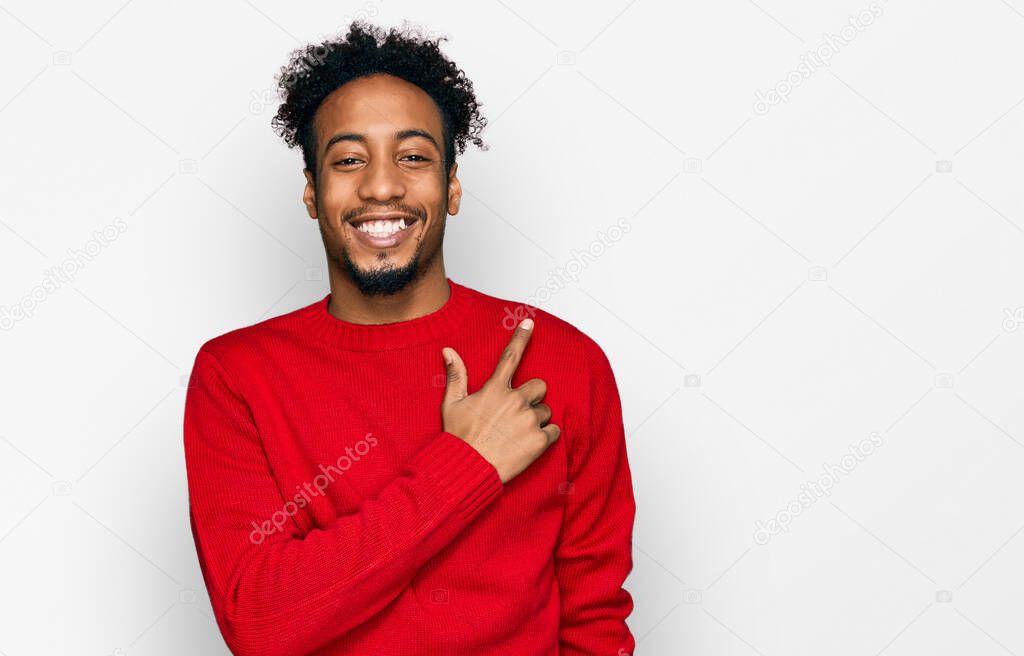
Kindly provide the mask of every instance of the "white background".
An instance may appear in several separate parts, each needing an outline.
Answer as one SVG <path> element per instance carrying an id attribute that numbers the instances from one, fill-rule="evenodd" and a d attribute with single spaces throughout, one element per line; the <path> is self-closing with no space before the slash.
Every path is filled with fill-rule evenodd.
<path id="1" fill-rule="evenodd" d="M 1024 369 L 1024 105 L 1024 1 L 962 3 L 889 0 L 844 44 L 829 39 L 872 4 L 858 1 L 587 2 L 368 3 L 236 1 L 44 3 L 7 0 L 0 11 L 0 180 L 0 318 L 37 290 L 32 315 L 0 331 L 0 654 L 225 654 L 202 583 L 189 529 L 181 431 L 184 387 L 197 348 L 210 336 L 309 304 L 327 292 L 320 235 L 303 210 L 300 155 L 285 148 L 269 127 L 276 105 L 273 76 L 294 47 L 335 34 L 359 14 L 386 26 L 408 19 L 450 39 L 443 47 L 473 79 L 487 118 L 487 152 L 470 149 L 460 162 L 464 209 L 449 223 L 446 260 L 450 277 L 484 292 L 519 300 L 533 299 L 557 269 L 575 266 L 579 275 L 537 304 L 574 323 L 605 348 L 619 381 L 638 506 L 630 624 L 642 655 L 1024 654 L 1021 583 L 1024 566 Z M 870 436 L 882 445 L 836 476 L 831 494 L 796 507 L 786 532 L 755 540 L 756 523 L 780 517 L 803 489 Z M 623 218 L 631 229 L 581 266 L 578 256 Z M 126 229 L 87 259 L 74 254 L 119 219 Z M 786 102 L 756 107 L 756 99 L 793 74 Z M 72 278 L 40 294 L 48 270 L 77 262 Z M 800 70 L 802 56 L 829 49 L 831 65 Z"/>

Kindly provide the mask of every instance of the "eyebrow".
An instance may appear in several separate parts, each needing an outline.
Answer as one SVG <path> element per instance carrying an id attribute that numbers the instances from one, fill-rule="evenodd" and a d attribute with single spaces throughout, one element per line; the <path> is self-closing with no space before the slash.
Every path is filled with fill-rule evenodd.
<path id="1" fill-rule="evenodd" d="M 435 138 L 429 133 L 420 129 L 411 128 L 397 131 L 393 135 L 396 140 L 400 141 L 408 138 L 417 137 L 421 137 L 426 139 L 431 142 L 439 152 L 441 149 Z M 341 133 L 333 136 L 328 140 L 321 154 L 325 155 L 334 144 L 343 141 L 352 141 L 365 144 L 367 141 L 365 135 L 356 133 Z"/>

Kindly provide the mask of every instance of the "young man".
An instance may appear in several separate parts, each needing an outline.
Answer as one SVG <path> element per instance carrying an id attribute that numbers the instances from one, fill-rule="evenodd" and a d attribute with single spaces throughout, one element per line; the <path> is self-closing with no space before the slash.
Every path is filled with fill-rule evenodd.
<path id="1" fill-rule="evenodd" d="M 184 438 L 192 529 L 202 571 L 219 628 L 233 653 L 257 656 L 310 654 L 623 656 L 632 653 L 635 641 L 625 622 L 634 604 L 622 585 L 632 566 L 631 540 L 635 509 L 616 382 L 606 356 L 591 338 L 549 313 L 484 294 L 446 278 L 442 248 L 446 217 L 458 213 L 461 194 L 455 158 L 484 126 L 470 80 L 439 51 L 439 41 L 354 23 L 345 38 L 297 52 L 279 77 L 284 100 L 273 123 L 290 146 L 301 146 L 306 168 L 304 204 L 323 235 L 331 293 L 309 306 L 208 340 L 196 355 L 185 406 Z M 528 317 L 510 332 L 509 317 Z"/>

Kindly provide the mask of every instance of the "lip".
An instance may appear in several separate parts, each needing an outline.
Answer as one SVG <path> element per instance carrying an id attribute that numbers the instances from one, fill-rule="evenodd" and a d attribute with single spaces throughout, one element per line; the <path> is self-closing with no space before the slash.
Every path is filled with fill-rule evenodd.
<path id="1" fill-rule="evenodd" d="M 415 227 L 420 221 L 418 217 L 402 213 L 385 213 L 381 214 L 362 215 L 347 224 L 348 229 L 352 231 L 356 240 L 366 247 L 376 249 L 397 247 L 409 237 Z M 386 237 L 375 237 L 358 229 L 358 225 L 368 221 L 383 220 L 406 219 L 406 228 Z"/>

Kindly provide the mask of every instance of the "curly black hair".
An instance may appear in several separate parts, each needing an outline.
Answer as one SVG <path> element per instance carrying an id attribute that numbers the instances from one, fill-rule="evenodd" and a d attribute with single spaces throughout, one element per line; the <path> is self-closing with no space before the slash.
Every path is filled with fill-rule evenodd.
<path id="1" fill-rule="evenodd" d="M 376 73 L 388 73 L 420 87 L 433 99 L 440 111 L 443 129 L 445 172 L 455 163 L 456 152 L 461 155 L 470 141 L 483 150 L 488 149 L 479 135 L 488 121 L 480 114 L 481 103 L 476 98 L 472 83 L 461 69 L 441 52 L 439 45 L 448 38 L 443 36 L 432 40 L 422 35 L 419 29 L 406 23 L 387 31 L 357 19 L 351 23 L 344 38 L 330 39 L 292 51 L 289 61 L 276 77 L 281 104 L 271 123 L 277 133 L 289 147 L 301 146 L 305 165 L 316 181 L 316 136 L 312 123 L 317 109 L 329 94 L 349 81 Z"/>

